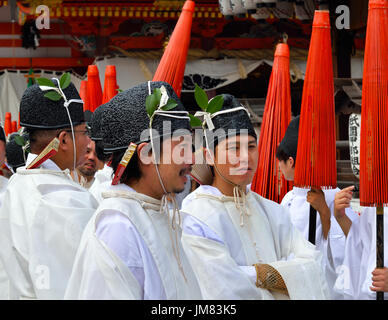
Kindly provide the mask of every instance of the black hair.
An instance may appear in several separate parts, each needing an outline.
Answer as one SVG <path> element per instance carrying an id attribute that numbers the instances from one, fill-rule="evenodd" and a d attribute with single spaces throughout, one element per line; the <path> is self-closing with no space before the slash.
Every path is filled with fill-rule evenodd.
<path id="1" fill-rule="evenodd" d="M 140 160 L 136 150 L 133 155 L 126 168 L 122 176 L 121 175 L 120 183 L 127 183 L 131 179 L 139 180 L 142 175 L 139 164 Z M 112 153 L 111 166 L 114 172 L 116 172 L 117 168 L 126 150 L 119 150 Z M 169 134 L 168 136 L 161 137 L 160 148 L 158 145 L 158 139 L 154 139 L 154 143 L 155 151 L 151 150 L 150 152 L 155 152 L 156 161 L 159 163 L 162 150 L 163 141 L 167 138 L 172 138 Z"/>
<path id="2" fill-rule="evenodd" d="M 134 179 L 136 180 L 140 179 L 142 175 L 140 170 L 139 163 L 139 159 L 137 153 L 138 152 L 135 152 L 132 157 L 122 175 L 120 181 L 120 183 L 128 183 L 130 179 Z M 125 152 L 125 150 L 121 150 L 123 151 L 119 151 L 113 152 L 111 162 L 111 166 L 113 170 L 114 174 L 115 173 Z"/>
<path id="3" fill-rule="evenodd" d="M 286 162 L 291 156 L 294 160 L 294 167 L 297 159 L 285 152 L 281 146 L 280 144 L 277 148 L 276 153 L 276 157 L 279 161 L 283 161 Z"/>

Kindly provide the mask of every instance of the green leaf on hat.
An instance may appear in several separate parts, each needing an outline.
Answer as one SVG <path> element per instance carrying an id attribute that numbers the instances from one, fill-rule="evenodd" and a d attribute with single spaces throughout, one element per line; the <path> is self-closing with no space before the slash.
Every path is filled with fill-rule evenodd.
<path id="1" fill-rule="evenodd" d="M 46 78 L 40 77 L 41 78 L 36 78 L 35 80 L 39 85 L 40 86 L 45 86 L 52 87 L 56 88 L 55 87 L 54 83 L 50 80 Z"/>
<path id="2" fill-rule="evenodd" d="M 175 108 L 178 104 L 175 100 L 171 99 L 169 99 L 166 105 L 161 108 L 163 111 L 167 111 Z"/>
<path id="3" fill-rule="evenodd" d="M 193 127 L 201 127 L 202 125 L 202 121 L 198 118 L 190 114 L 189 113 L 190 121 L 190 126 Z"/>
<path id="4" fill-rule="evenodd" d="M 19 145 L 19 146 L 23 146 L 26 145 L 26 142 L 23 137 L 19 135 L 15 135 L 14 138 L 15 143 Z"/>
<path id="5" fill-rule="evenodd" d="M 160 99 L 158 101 L 157 96 L 157 94 L 154 90 L 154 93 L 148 96 L 147 95 L 146 102 L 146 110 L 150 118 L 152 116 L 157 108 L 159 103 Z"/>
<path id="6" fill-rule="evenodd" d="M 205 91 L 196 84 L 195 85 L 195 91 L 194 93 L 195 99 L 199 107 L 205 112 L 208 106 L 208 97 Z"/>
<path id="7" fill-rule="evenodd" d="M 222 95 L 217 95 L 210 100 L 207 108 L 206 111 L 212 114 L 217 112 L 221 110 L 224 102 L 224 99 Z"/>
<path id="8" fill-rule="evenodd" d="M 61 76 L 60 81 L 60 86 L 63 91 L 65 89 L 70 85 L 71 81 L 71 77 L 69 73 L 65 73 Z"/>
<path id="9" fill-rule="evenodd" d="M 50 91 L 48 92 L 43 96 L 53 101 L 58 101 L 63 97 L 60 94 L 55 91 Z"/>
<path id="10" fill-rule="evenodd" d="M 155 94 L 158 104 L 156 105 L 159 105 L 162 95 L 160 88 L 155 88 L 153 92 L 153 94 Z"/>

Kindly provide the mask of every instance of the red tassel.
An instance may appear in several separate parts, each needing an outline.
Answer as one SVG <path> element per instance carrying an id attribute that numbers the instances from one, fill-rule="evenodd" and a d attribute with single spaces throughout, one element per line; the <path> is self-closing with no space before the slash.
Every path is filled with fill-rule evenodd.
<path id="1" fill-rule="evenodd" d="M 192 20 L 195 5 L 194 1 L 187 0 L 184 4 L 181 14 L 169 41 L 169 42 L 156 71 L 152 81 L 164 81 L 168 83 L 173 87 L 176 94 L 180 97 L 185 68 L 190 41 Z"/>
<path id="2" fill-rule="evenodd" d="M 361 133 L 360 174 L 360 204 L 363 206 L 382 206 L 388 204 L 388 151 L 387 147 L 388 135 L 388 115 L 387 111 L 388 103 L 388 1 L 384 0 L 370 0 L 368 14 L 364 62 L 362 93 Z"/>
<path id="3" fill-rule="evenodd" d="M 285 180 L 283 175 L 280 170 L 278 162 L 276 158 L 276 149 L 284 136 L 291 118 L 291 100 L 290 85 L 289 62 L 289 48 L 287 44 L 279 43 L 276 48 L 274 61 L 268 89 L 262 124 L 260 134 L 258 147 L 259 155 L 258 166 L 252 184 L 251 189 L 267 199 L 280 203 L 284 196 L 292 188 L 292 183 Z"/>
<path id="4" fill-rule="evenodd" d="M 87 97 L 89 109 L 90 111 L 94 112 L 96 108 L 100 106 L 102 103 L 102 90 L 99 76 L 99 72 L 97 66 L 95 65 L 89 65 L 87 74 L 88 78 L 87 85 Z"/>
<path id="5" fill-rule="evenodd" d="M 330 22 L 329 11 L 321 10 L 316 10 L 314 17 L 313 26 L 310 44 L 303 90 L 300 120 L 298 139 L 297 158 L 295 168 L 294 185 L 298 187 L 307 188 L 336 188 L 337 184 L 336 159 L 335 119 L 334 96 L 334 89 L 331 42 L 330 31 Z"/>
<path id="6" fill-rule="evenodd" d="M 104 88 L 102 100 L 102 104 L 104 104 L 111 100 L 118 92 L 118 90 L 117 92 L 118 87 L 116 79 L 116 69 L 114 65 L 107 65 L 106 68 L 105 73 Z"/>

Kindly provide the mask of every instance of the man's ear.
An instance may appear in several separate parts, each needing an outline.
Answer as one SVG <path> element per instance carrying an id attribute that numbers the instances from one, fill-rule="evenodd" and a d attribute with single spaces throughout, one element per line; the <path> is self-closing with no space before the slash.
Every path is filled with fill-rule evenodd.
<path id="1" fill-rule="evenodd" d="M 136 150 L 139 161 L 140 159 L 140 164 L 144 165 L 148 165 L 153 163 L 152 148 L 151 143 L 142 142 L 144 143 L 140 143 L 137 147 Z"/>
<path id="2" fill-rule="evenodd" d="M 292 158 L 294 157 L 289 157 L 288 161 L 289 161 L 292 168 L 294 167 L 295 163 L 294 159 Z"/>
<path id="3" fill-rule="evenodd" d="M 67 131 L 61 131 L 58 136 L 59 142 L 60 142 L 59 147 L 59 149 L 61 149 L 65 151 L 69 149 L 69 141 L 70 137 Z"/>

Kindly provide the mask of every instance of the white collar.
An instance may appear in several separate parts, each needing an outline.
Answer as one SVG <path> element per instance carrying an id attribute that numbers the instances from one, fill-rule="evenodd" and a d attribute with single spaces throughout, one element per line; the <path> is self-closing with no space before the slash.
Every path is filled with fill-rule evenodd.
<path id="1" fill-rule="evenodd" d="M 40 168 L 50 170 L 58 171 L 62 171 L 55 163 L 55 162 L 49 159 L 45 161 L 40 165 Z M 25 167 L 27 167 L 38 155 L 31 153 L 29 153 L 27 158 Z"/>
<path id="2" fill-rule="evenodd" d="M 223 196 L 222 192 L 217 188 L 211 185 L 201 185 L 194 191 L 201 193 L 205 193 L 217 196 Z M 250 185 L 247 185 L 246 189 L 247 193 L 248 194 L 250 190 Z"/>

